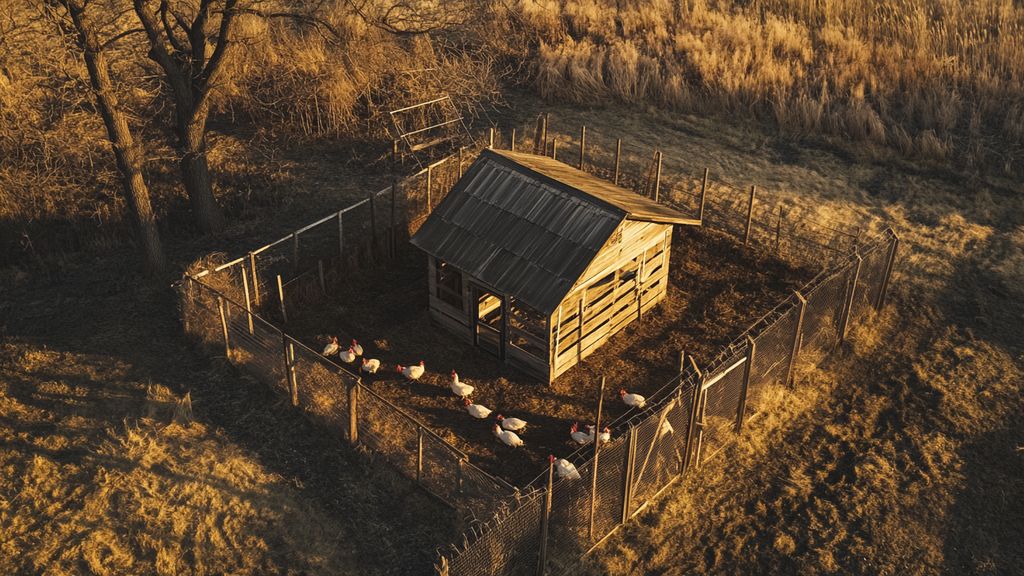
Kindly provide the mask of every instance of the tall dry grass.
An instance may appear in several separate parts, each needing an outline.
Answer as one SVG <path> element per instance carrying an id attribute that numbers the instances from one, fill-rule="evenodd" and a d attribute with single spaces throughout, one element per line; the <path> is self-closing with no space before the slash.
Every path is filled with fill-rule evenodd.
<path id="1" fill-rule="evenodd" d="M 538 30 L 542 38 L 532 68 L 531 84 L 546 98 L 589 104 L 600 99 L 653 104 L 673 110 L 746 116 L 771 121 L 790 135 L 824 134 L 895 149 L 907 157 L 952 162 L 966 169 L 989 169 L 1013 175 L 1024 170 L 1024 7 L 1007 0 L 973 0 L 958 3 L 941 0 L 901 1 L 881 4 L 859 0 L 816 2 L 808 0 L 759 0 L 739 4 L 714 0 L 693 0 L 681 3 L 596 0 L 572 0 L 561 6 L 557 3 L 522 0 L 516 8 L 524 25 Z"/>

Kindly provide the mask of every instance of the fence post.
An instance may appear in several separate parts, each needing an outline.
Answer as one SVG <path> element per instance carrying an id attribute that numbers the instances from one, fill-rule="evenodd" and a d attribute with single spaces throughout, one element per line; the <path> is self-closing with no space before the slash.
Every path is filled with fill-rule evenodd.
<path id="1" fill-rule="evenodd" d="M 706 390 L 702 390 L 700 395 L 698 395 L 699 406 L 698 409 L 698 418 L 695 442 L 694 464 L 698 470 L 701 464 L 701 456 L 705 423 L 706 395 Z"/>
<path id="2" fill-rule="evenodd" d="M 685 452 L 684 456 L 683 471 L 689 468 L 693 457 L 693 450 L 697 434 L 697 428 L 699 420 L 698 416 L 698 412 L 700 408 L 700 398 L 705 380 L 704 376 L 699 376 L 693 389 L 693 393 L 691 398 L 690 415 L 688 426 Z"/>
<path id="3" fill-rule="evenodd" d="M 291 384 L 291 375 L 290 377 L 291 363 L 289 358 L 288 339 L 287 334 L 281 331 L 282 356 L 283 360 L 283 375 L 285 379 L 285 383 L 290 392 Z"/>
<path id="4" fill-rule="evenodd" d="M 298 231 L 294 231 L 292 234 L 293 246 L 293 270 L 297 271 L 299 267 L 299 238 Z"/>
<path id="5" fill-rule="evenodd" d="M 584 168 L 585 157 L 586 135 L 586 129 L 585 125 L 581 125 L 580 145 L 579 168 L 581 170 L 585 169 Z"/>
<path id="6" fill-rule="evenodd" d="M 748 245 L 751 230 L 752 220 L 752 213 L 756 191 L 756 185 L 752 185 L 750 189 L 748 208 L 744 238 L 744 245 Z"/>
<path id="7" fill-rule="evenodd" d="M 746 338 L 747 342 L 747 356 L 745 364 L 739 402 L 737 412 L 735 427 L 736 433 L 740 433 L 744 424 L 747 400 L 751 375 L 752 366 L 756 352 L 756 341 L 748 334 Z"/>
<path id="8" fill-rule="evenodd" d="M 222 332 L 224 340 L 226 357 L 230 360 L 231 354 L 231 348 L 229 339 L 229 335 L 225 311 L 225 306 L 223 297 L 219 296 L 217 297 L 219 314 L 222 327 Z"/>
<path id="9" fill-rule="evenodd" d="M 552 138 L 551 143 L 551 157 L 553 160 L 557 160 L 557 138 Z"/>
<path id="10" fill-rule="evenodd" d="M 457 171 L 459 179 L 463 176 L 463 159 L 465 146 L 460 146 L 458 150 L 458 169 Z"/>
<path id="11" fill-rule="evenodd" d="M 542 126 L 542 130 L 540 143 L 542 147 L 546 147 L 547 140 L 548 126 L 548 114 L 544 113 L 543 117 Z M 543 152 L 540 153 L 543 154 Z"/>
<path id="12" fill-rule="evenodd" d="M 282 279 L 280 273 L 276 276 L 280 308 L 283 322 L 287 324 L 287 316 L 284 295 Z"/>
<path id="13" fill-rule="evenodd" d="M 654 201 L 657 202 L 660 200 L 660 183 L 662 168 L 662 153 L 660 150 L 656 152 L 656 167 L 654 187 Z"/>
<path id="14" fill-rule="evenodd" d="M 592 465 L 591 491 L 589 517 L 589 525 L 588 536 L 592 542 L 594 539 L 594 528 L 597 482 L 598 464 L 601 434 L 601 419 L 606 378 L 602 376 L 600 383 L 598 394 L 598 402 L 594 433 L 594 453 Z"/>
<path id="15" fill-rule="evenodd" d="M 547 562 L 547 548 L 550 517 L 552 506 L 552 497 L 554 473 L 554 464 L 555 460 L 554 456 L 550 456 L 547 483 L 547 487 L 544 505 L 542 509 L 540 538 L 539 557 L 537 572 L 538 576 L 544 576 Z"/>
<path id="16" fill-rule="evenodd" d="M 494 127 L 489 127 L 488 132 L 488 148 L 493 150 L 494 146 L 495 132 Z"/>
<path id="17" fill-rule="evenodd" d="M 245 303 L 248 325 L 249 334 L 254 335 L 254 329 L 252 309 L 249 291 L 249 287 L 248 276 L 244 264 L 240 267 L 242 274 L 243 285 L 245 296 Z"/>
<path id="18" fill-rule="evenodd" d="M 432 178 L 433 164 L 427 165 L 426 180 L 426 190 L 427 210 L 428 215 L 432 208 Z"/>
<path id="19" fill-rule="evenodd" d="M 881 310 L 884 306 L 892 272 L 897 249 L 899 243 L 899 239 L 895 232 L 890 227 L 889 231 L 892 237 L 890 250 L 888 256 L 881 288 L 876 303 L 876 309 Z"/>
<path id="20" fill-rule="evenodd" d="M 344 256 L 345 256 L 344 245 L 344 239 L 343 218 L 344 210 L 340 210 L 337 214 L 338 232 L 339 260 L 340 264 L 339 268 L 345 265 Z"/>
<path id="21" fill-rule="evenodd" d="M 807 300 L 797 291 L 793 291 L 799 303 L 799 309 L 797 323 L 794 331 L 790 357 L 787 369 L 784 385 L 789 386 L 793 385 L 793 375 L 796 361 L 800 352 L 804 319 L 806 310 Z"/>
<path id="22" fill-rule="evenodd" d="M 621 138 L 616 138 L 616 148 L 614 168 L 614 175 L 613 182 L 615 185 L 619 185 L 620 173 L 621 142 Z"/>
<path id="23" fill-rule="evenodd" d="M 514 152 L 515 150 L 516 138 L 516 129 L 514 126 L 511 130 L 510 139 L 510 146 L 509 150 Z"/>
<path id="24" fill-rule="evenodd" d="M 251 272 L 254 299 L 256 307 L 259 308 L 261 304 L 261 296 L 259 288 L 259 280 L 258 280 L 255 256 L 253 252 L 249 252 L 248 256 Z"/>
<path id="25" fill-rule="evenodd" d="M 288 371 L 289 387 L 292 406 L 299 406 L 299 401 L 297 385 L 296 362 L 294 343 L 289 338 L 287 352 L 289 361 L 288 364 Z"/>
<path id="26" fill-rule="evenodd" d="M 417 483 L 421 483 L 423 468 L 423 455 L 424 437 L 422 425 L 417 425 L 417 458 L 416 479 Z"/>
<path id="27" fill-rule="evenodd" d="M 699 199 L 698 219 L 702 225 L 705 205 L 705 201 L 708 179 L 710 169 L 706 168 L 704 170 Z"/>
<path id="28" fill-rule="evenodd" d="M 621 516 L 621 523 L 625 523 L 629 520 L 630 506 L 633 494 L 633 488 L 636 446 L 636 426 L 630 426 L 627 436 L 627 442 L 623 475 L 623 502 Z"/>
<path id="29" fill-rule="evenodd" d="M 359 394 L 360 380 L 357 380 L 349 386 L 348 393 L 349 423 L 349 441 L 353 446 L 358 444 L 358 412 L 357 407 L 359 399 Z"/>
<path id="30" fill-rule="evenodd" d="M 852 307 L 856 291 L 863 259 L 859 252 L 856 256 L 856 264 L 852 280 L 848 286 L 840 323 L 838 340 L 837 344 L 844 342 L 847 332 L 848 326 L 852 311 Z"/>

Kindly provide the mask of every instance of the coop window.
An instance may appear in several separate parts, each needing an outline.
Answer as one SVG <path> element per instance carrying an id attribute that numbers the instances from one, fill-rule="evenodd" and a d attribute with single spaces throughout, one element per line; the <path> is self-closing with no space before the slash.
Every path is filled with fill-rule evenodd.
<path id="1" fill-rule="evenodd" d="M 546 318 L 543 314 L 513 298 L 510 301 L 509 333 L 511 343 L 519 348 L 536 356 L 547 357 L 547 342 L 548 338 Z"/>
<path id="2" fill-rule="evenodd" d="M 439 300 L 462 310 L 463 306 L 463 286 L 461 272 L 449 264 L 441 260 L 436 260 L 436 295 Z"/>

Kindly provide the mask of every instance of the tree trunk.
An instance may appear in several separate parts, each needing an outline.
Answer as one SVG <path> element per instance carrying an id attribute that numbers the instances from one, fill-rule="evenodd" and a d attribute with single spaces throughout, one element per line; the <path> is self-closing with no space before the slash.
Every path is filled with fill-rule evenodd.
<path id="1" fill-rule="evenodd" d="M 208 165 L 205 132 L 205 114 L 200 118 L 185 122 L 179 129 L 180 146 L 179 151 L 181 155 L 180 168 L 185 188 L 188 195 L 194 216 L 202 231 L 206 233 L 212 233 L 220 229 L 222 221 L 221 213 L 214 196 Z M 193 110 L 182 110 L 191 115 Z"/>
<path id="2" fill-rule="evenodd" d="M 162 276 L 167 268 L 154 213 L 151 206 L 149 191 L 142 172 L 142 153 L 132 136 L 126 116 L 120 108 L 109 73 L 109 67 L 104 53 L 81 9 L 70 9 L 71 14 L 82 43 L 84 57 L 99 110 L 105 124 L 115 157 L 116 165 L 121 176 L 123 192 L 134 221 L 138 237 L 142 248 L 147 273 L 154 277 Z"/>

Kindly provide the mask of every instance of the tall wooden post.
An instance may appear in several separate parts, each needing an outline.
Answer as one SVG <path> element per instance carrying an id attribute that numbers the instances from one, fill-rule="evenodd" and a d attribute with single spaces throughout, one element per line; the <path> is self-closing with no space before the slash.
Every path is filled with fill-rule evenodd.
<path id="1" fill-rule="evenodd" d="M 417 427 L 417 458 L 416 479 L 417 483 L 421 483 L 423 468 L 423 459 L 424 437 L 423 427 L 419 425 Z"/>
<path id="2" fill-rule="evenodd" d="M 744 245 L 748 244 L 750 236 L 752 223 L 752 214 L 756 191 L 756 185 L 752 185 L 750 189 L 747 217 L 744 238 Z"/>
<path id="3" fill-rule="evenodd" d="M 463 160 L 465 146 L 460 146 L 458 150 L 458 169 L 457 171 L 459 179 L 463 176 L 463 164 L 464 158 Z"/>
<path id="4" fill-rule="evenodd" d="M 488 148 L 493 149 L 494 147 L 495 131 L 493 126 L 488 129 Z"/>
<path id="5" fill-rule="evenodd" d="M 839 327 L 839 335 L 837 344 L 841 344 L 845 339 L 847 333 L 849 321 L 851 317 L 852 308 L 856 292 L 863 260 L 862 256 L 858 253 L 856 256 L 856 264 L 852 280 L 848 287 Z"/>
<path id="6" fill-rule="evenodd" d="M 279 300 L 281 314 L 283 323 L 287 323 L 287 317 L 285 301 L 284 297 L 283 284 L 282 279 L 280 273 L 276 277 Z"/>
<path id="7" fill-rule="evenodd" d="M 698 220 L 703 224 L 703 218 L 705 203 L 709 172 L 709 168 L 705 168 L 704 170 L 700 193 L 699 199 Z"/>
<path id="8" fill-rule="evenodd" d="M 616 186 L 619 184 L 620 174 L 621 143 L 621 138 L 616 138 L 616 149 L 614 167 L 614 175 L 613 182 Z"/>
<path id="9" fill-rule="evenodd" d="M 251 269 L 251 273 L 254 299 L 256 307 L 259 308 L 261 304 L 261 296 L 259 286 L 255 256 L 253 252 L 248 253 L 249 264 Z"/>
<path id="10" fill-rule="evenodd" d="M 685 471 L 691 465 L 697 433 L 697 427 L 699 423 L 699 419 L 700 399 L 705 379 L 700 377 L 693 388 L 690 409 L 690 414 L 687 432 L 686 445 L 682 470 Z"/>
<path id="11" fill-rule="evenodd" d="M 433 164 L 428 165 L 426 175 L 426 190 L 427 212 L 429 213 L 432 209 L 432 178 Z"/>
<path id="12" fill-rule="evenodd" d="M 791 346 L 791 353 L 787 369 L 784 385 L 789 386 L 793 385 L 793 376 L 796 361 L 800 352 L 802 339 L 802 334 L 807 301 L 798 291 L 793 291 L 798 301 L 798 316 Z"/>
<path id="13" fill-rule="evenodd" d="M 584 169 L 585 158 L 586 138 L 586 129 L 585 125 L 581 126 L 580 141 L 579 169 L 582 170 Z"/>
<path id="14" fill-rule="evenodd" d="M 352 445 L 358 445 L 358 406 L 360 381 L 359 380 L 349 385 L 348 392 L 349 431 L 349 440 Z"/>
<path id="15" fill-rule="evenodd" d="M 703 389 L 702 384 L 702 390 L 698 397 L 698 419 L 696 427 L 696 433 L 694 441 L 694 466 L 699 470 L 702 460 L 702 452 L 705 423 L 705 411 L 706 407 L 707 391 Z"/>
<path id="16" fill-rule="evenodd" d="M 755 358 L 756 350 L 756 341 L 747 334 L 747 348 L 746 361 L 744 365 L 743 379 L 740 392 L 740 397 L 738 405 L 735 426 L 736 433 L 740 433 L 746 418 L 746 408 L 753 363 Z"/>
<path id="17" fill-rule="evenodd" d="M 299 406 L 299 399 L 297 385 L 296 362 L 294 343 L 289 338 L 287 351 L 288 357 L 288 378 L 292 406 Z"/>
<path id="18" fill-rule="evenodd" d="M 662 168 L 662 153 L 660 150 L 656 152 L 656 167 L 654 187 L 654 199 L 657 203 L 660 199 L 660 184 Z"/>
<path id="19" fill-rule="evenodd" d="M 548 114 L 544 113 L 542 121 L 541 145 L 542 146 L 546 147 L 547 140 L 548 126 Z"/>
<path id="20" fill-rule="evenodd" d="M 231 355 L 231 348 L 225 310 L 225 305 L 223 297 L 219 296 L 217 298 L 219 315 L 222 327 L 222 333 L 224 341 L 226 358 L 230 359 Z"/>
<path id="21" fill-rule="evenodd" d="M 510 146 L 509 150 L 514 152 L 515 151 L 516 141 L 516 129 L 514 126 L 511 130 L 510 139 Z"/>
<path id="22" fill-rule="evenodd" d="M 254 329 L 252 309 L 249 291 L 248 275 L 244 264 L 240 267 L 241 269 L 245 299 L 245 303 L 248 325 L 249 335 L 254 334 Z"/>
<path id="23" fill-rule="evenodd" d="M 680 351 L 678 355 L 677 371 L 680 376 L 684 372 L 686 364 L 686 351 Z"/>
<path id="24" fill-rule="evenodd" d="M 899 241 L 899 239 L 895 232 L 890 229 L 892 237 L 891 245 L 887 260 L 886 266 L 882 283 L 877 300 L 875 304 L 876 309 L 880 310 L 884 307 L 888 289 L 890 282 Z"/>
<path id="25" fill-rule="evenodd" d="M 542 509 L 540 538 L 539 559 L 537 571 L 538 576 L 544 576 L 546 571 L 547 559 L 547 550 L 549 526 L 552 504 L 554 473 L 554 466 L 555 460 L 553 455 L 549 459 L 549 466 L 544 505 Z"/>
<path id="26" fill-rule="evenodd" d="M 557 138 L 553 138 L 551 142 L 551 157 L 553 160 L 557 160 Z"/>
<path id="27" fill-rule="evenodd" d="M 597 410 L 594 433 L 594 454 L 592 463 L 591 492 L 589 518 L 589 526 L 588 535 L 591 541 L 594 540 L 596 496 L 597 486 L 598 463 L 601 440 L 601 419 L 603 407 L 603 400 L 606 382 L 606 378 L 602 376 L 599 388 L 597 402 Z"/>
<path id="28" fill-rule="evenodd" d="M 623 503 L 621 513 L 621 523 L 626 523 L 629 519 L 631 508 L 631 502 L 633 494 L 633 489 L 636 448 L 636 436 L 637 432 L 635 426 L 630 426 L 628 432 L 626 440 L 627 444 L 625 452 L 625 464 L 623 468 Z"/>

